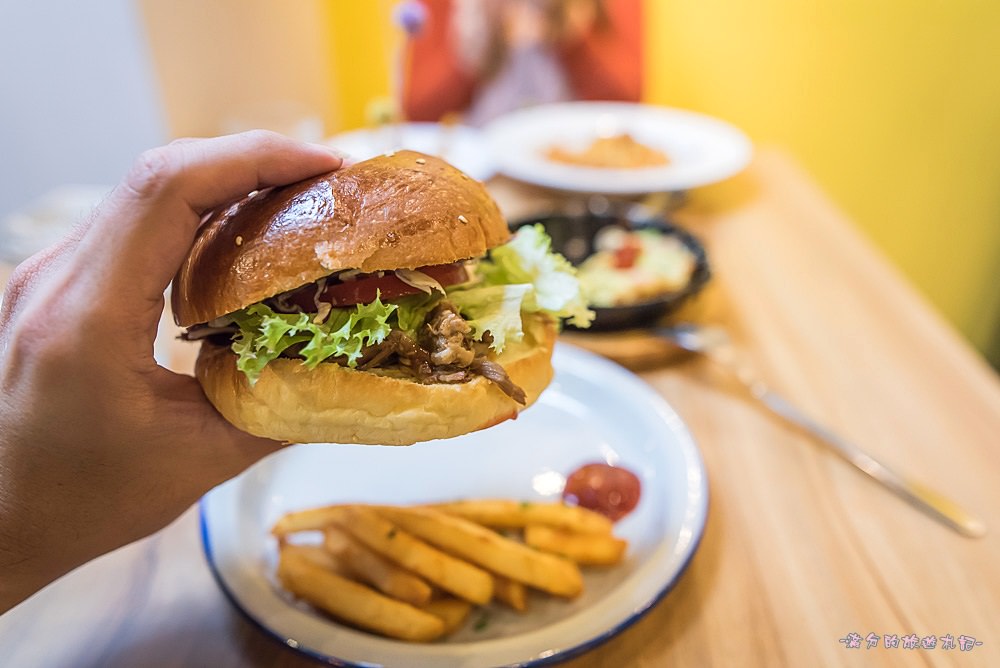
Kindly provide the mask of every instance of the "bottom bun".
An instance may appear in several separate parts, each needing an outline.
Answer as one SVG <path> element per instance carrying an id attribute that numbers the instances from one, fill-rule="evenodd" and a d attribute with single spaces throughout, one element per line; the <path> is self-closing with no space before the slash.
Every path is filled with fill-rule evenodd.
<path id="1" fill-rule="evenodd" d="M 268 364 L 253 387 L 236 366 L 236 357 L 228 347 L 203 342 L 196 366 L 196 375 L 210 401 L 227 420 L 239 429 L 260 436 L 288 442 L 321 442 L 399 445 L 452 437 L 486 428 L 517 417 L 517 413 L 533 403 L 552 379 L 551 355 L 556 336 L 554 324 L 546 320 L 531 324 L 521 342 L 510 344 L 496 360 L 526 395 L 526 406 L 521 406 L 483 376 L 461 384 L 422 384 L 406 379 L 325 363 L 311 370 L 295 359 L 277 359 Z"/>

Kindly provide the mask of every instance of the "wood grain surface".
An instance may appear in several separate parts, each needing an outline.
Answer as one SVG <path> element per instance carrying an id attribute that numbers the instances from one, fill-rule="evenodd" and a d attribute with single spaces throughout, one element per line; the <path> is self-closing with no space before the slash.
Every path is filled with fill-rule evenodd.
<path id="1" fill-rule="evenodd" d="M 611 356 L 640 351 L 625 360 L 681 414 L 702 449 L 710 482 L 709 520 L 698 552 L 674 590 L 636 624 L 598 648 L 565 664 L 573 667 L 756 666 L 999 666 L 1000 650 L 1000 381 L 990 368 L 873 249 L 786 155 L 765 149 L 744 176 L 697 194 L 676 217 L 706 242 L 715 272 L 712 287 L 683 315 L 725 325 L 745 354 L 780 393 L 890 464 L 948 494 L 986 520 L 991 532 L 978 541 L 961 537 L 902 502 L 801 434 L 760 410 L 708 363 L 633 335 L 631 340 L 602 342 Z M 77 569 L 0 619 L 0 666 L 307 666 L 316 664 L 266 636 L 231 607 L 213 581 L 201 552 L 194 508 L 165 531 Z M 984 643 L 970 651 L 946 650 L 939 638 L 934 649 L 885 648 L 883 635 L 968 636 Z M 542 203 L 549 195 L 501 180 L 490 185 L 512 218 Z M 851 633 L 879 635 L 877 648 L 849 648 L 843 640 Z M 189 364 L 189 352 L 181 351 L 175 365 Z"/>

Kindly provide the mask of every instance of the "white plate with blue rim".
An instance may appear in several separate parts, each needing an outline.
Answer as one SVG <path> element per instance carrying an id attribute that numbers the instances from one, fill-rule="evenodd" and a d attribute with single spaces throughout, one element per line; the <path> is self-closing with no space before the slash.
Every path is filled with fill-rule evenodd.
<path id="1" fill-rule="evenodd" d="M 748 165 L 752 155 L 752 143 L 741 130 L 719 119 L 690 111 L 653 105 L 618 102 L 577 101 L 524 108 L 504 115 L 484 128 L 499 171 L 524 182 L 565 191 L 619 195 L 638 195 L 660 192 L 679 192 L 721 181 L 738 173 Z M 583 151 L 597 139 L 617 136 L 627 134 L 642 145 L 665 154 L 669 162 L 661 166 L 626 168 L 591 167 L 554 161 L 548 154 L 553 147 L 575 152 Z"/>
<path id="2" fill-rule="evenodd" d="M 402 448 L 319 444 L 292 446 L 264 460 L 243 475 L 213 490 L 200 502 L 204 552 L 220 586 L 235 605 L 263 630 L 293 649 L 335 666 L 430 668 L 497 666 L 536 666 L 559 662 L 594 648 L 634 623 L 673 588 L 697 549 L 706 519 L 708 495 L 706 474 L 698 448 L 676 411 L 636 376 L 601 357 L 560 343 L 554 354 L 555 379 L 536 404 L 513 421 L 458 438 Z M 443 641 L 418 645 L 384 638 L 345 626 L 297 601 L 281 589 L 274 576 L 278 547 L 269 532 L 276 520 L 288 511 L 341 502 L 405 504 L 466 498 L 509 498 L 526 501 L 558 501 L 567 475 L 586 463 L 602 462 L 629 469 L 639 477 L 642 489 L 637 508 L 615 524 L 615 534 L 630 542 L 624 562 L 605 569 L 584 569 L 585 593 L 569 601 L 532 593 L 527 614 L 491 606 L 474 612 L 465 627 Z"/>

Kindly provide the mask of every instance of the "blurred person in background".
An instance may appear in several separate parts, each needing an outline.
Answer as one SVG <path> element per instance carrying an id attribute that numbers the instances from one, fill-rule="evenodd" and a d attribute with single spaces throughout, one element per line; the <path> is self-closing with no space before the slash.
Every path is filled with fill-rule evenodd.
<path id="1" fill-rule="evenodd" d="M 402 97 L 403 116 L 412 121 L 436 121 L 459 114 L 466 125 L 480 126 L 498 116 L 521 107 L 572 100 L 639 101 L 642 85 L 641 0 L 420 0 L 412 15 L 420 18 L 406 27 L 410 37 L 405 58 Z"/>

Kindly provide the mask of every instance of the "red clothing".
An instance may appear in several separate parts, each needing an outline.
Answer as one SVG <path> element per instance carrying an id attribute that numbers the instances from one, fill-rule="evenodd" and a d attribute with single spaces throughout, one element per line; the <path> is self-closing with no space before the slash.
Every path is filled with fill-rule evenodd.
<path id="1" fill-rule="evenodd" d="M 641 0 L 604 0 L 608 23 L 605 27 L 592 26 L 581 38 L 557 47 L 558 57 L 574 97 L 583 100 L 639 101 L 641 95 L 642 79 L 642 41 Z M 451 28 L 451 0 L 421 0 L 427 10 L 427 18 L 420 33 L 408 41 L 402 97 L 403 112 L 408 121 L 437 121 L 449 112 L 460 112 L 468 108 L 480 84 L 471 73 L 465 70 L 456 56 L 456 47 Z"/>

